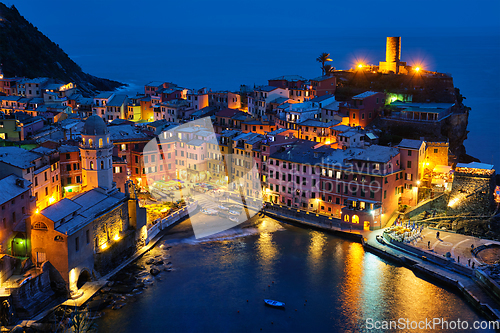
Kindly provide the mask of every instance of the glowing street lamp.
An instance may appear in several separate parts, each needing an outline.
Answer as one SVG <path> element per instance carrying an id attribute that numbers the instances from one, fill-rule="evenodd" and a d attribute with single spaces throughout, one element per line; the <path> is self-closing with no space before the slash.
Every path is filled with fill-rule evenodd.
<path id="1" fill-rule="evenodd" d="M 357 65 L 358 69 L 362 69 L 364 66 L 364 65 L 360 63 Z"/>

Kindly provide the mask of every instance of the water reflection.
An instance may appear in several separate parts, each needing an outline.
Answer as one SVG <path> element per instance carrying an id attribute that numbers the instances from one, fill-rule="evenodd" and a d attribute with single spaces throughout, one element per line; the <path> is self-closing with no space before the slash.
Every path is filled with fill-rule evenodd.
<path id="1" fill-rule="evenodd" d="M 256 242 L 256 248 L 258 253 L 258 257 L 262 265 L 269 266 L 273 262 L 277 255 L 278 251 L 275 244 L 272 239 L 272 233 L 265 232 L 260 234 L 258 239 Z"/>
<path id="2" fill-rule="evenodd" d="M 325 258 L 323 256 L 327 246 L 327 240 L 326 235 L 317 231 L 312 231 L 309 245 L 308 250 L 308 260 L 307 262 L 309 269 L 310 278 L 314 279 L 320 274 L 323 269 L 326 262 Z"/>
<path id="3" fill-rule="evenodd" d="M 345 264 L 345 268 L 344 272 L 345 276 L 345 280 L 342 284 L 342 294 L 340 302 L 343 315 L 352 318 L 360 317 L 360 297 L 362 290 L 362 285 L 361 283 L 363 275 L 363 261 L 365 253 L 361 244 L 355 243 L 344 243 L 343 245 L 348 247 L 346 252 L 344 250 L 345 256 L 344 262 Z"/>

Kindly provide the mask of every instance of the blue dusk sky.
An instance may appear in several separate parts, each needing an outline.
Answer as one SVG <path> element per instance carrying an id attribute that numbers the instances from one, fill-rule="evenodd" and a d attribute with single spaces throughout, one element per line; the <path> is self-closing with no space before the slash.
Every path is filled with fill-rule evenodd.
<path id="1" fill-rule="evenodd" d="M 76 37 L 81 38 L 90 35 L 94 38 L 144 38 L 146 34 L 156 38 L 171 38 L 180 33 L 186 36 L 198 35 L 202 38 L 210 38 L 210 34 L 225 31 L 229 33 L 260 33 L 271 32 L 279 34 L 293 34 L 298 30 L 309 29 L 311 36 L 323 28 L 332 34 L 355 35 L 393 35 L 396 28 L 399 35 L 421 35 L 437 33 L 462 35 L 467 34 L 498 34 L 500 30 L 500 1 L 444 1 L 438 0 L 426 1 L 326 1 L 322 0 L 309 2 L 288 0 L 284 1 L 254 0 L 180 1 L 158 0 L 139 1 L 135 0 L 88 0 L 84 1 L 52 0 L 48 1 L 30 0 L 5 1 L 9 5 L 14 4 L 25 17 L 47 35 L 62 43 L 67 39 Z"/>

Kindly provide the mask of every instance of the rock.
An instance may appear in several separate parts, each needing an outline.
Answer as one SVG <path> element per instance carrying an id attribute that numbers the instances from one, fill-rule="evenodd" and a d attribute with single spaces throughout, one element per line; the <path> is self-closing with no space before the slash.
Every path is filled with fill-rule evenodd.
<path id="1" fill-rule="evenodd" d="M 151 267 L 150 274 L 154 276 L 155 276 L 159 274 L 160 272 L 161 271 L 157 268 L 153 267 L 152 269 Z"/>
<path id="2" fill-rule="evenodd" d="M 24 327 L 20 325 L 18 325 L 14 327 L 10 332 L 11 333 L 24 333 Z"/>
<path id="3" fill-rule="evenodd" d="M 87 309 L 92 312 L 99 311 L 103 309 L 108 305 L 106 304 L 110 301 L 106 301 L 99 299 L 97 300 L 92 300 L 87 303 Z"/>
<path id="4" fill-rule="evenodd" d="M 130 293 L 134 288 L 134 285 L 116 285 L 111 289 L 113 293 L 124 294 Z"/>
<path id="5" fill-rule="evenodd" d="M 163 259 L 162 261 L 161 259 L 156 261 L 152 264 L 156 266 L 164 264 L 163 263 Z"/>
<path id="6" fill-rule="evenodd" d="M 127 304 L 123 302 L 118 302 L 120 303 L 115 303 L 112 308 L 113 310 L 117 310 L 121 308 Z"/>
<path id="7" fill-rule="evenodd" d="M 145 264 L 150 265 L 154 264 L 155 262 L 154 258 L 152 258 L 148 259 L 145 263 Z"/>

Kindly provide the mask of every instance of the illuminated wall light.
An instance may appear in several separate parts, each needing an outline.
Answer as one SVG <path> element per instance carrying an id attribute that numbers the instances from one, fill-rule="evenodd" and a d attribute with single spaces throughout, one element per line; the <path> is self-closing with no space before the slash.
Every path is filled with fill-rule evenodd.
<path id="1" fill-rule="evenodd" d="M 107 243 L 103 243 L 100 247 L 101 250 L 105 250 L 107 247 Z"/>
<path id="2" fill-rule="evenodd" d="M 120 240 L 120 236 L 117 234 L 116 234 L 113 239 L 116 241 Z"/>
<path id="3" fill-rule="evenodd" d="M 54 197 L 50 197 L 49 200 L 49 204 L 51 204 L 55 202 L 55 198 Z"/>

